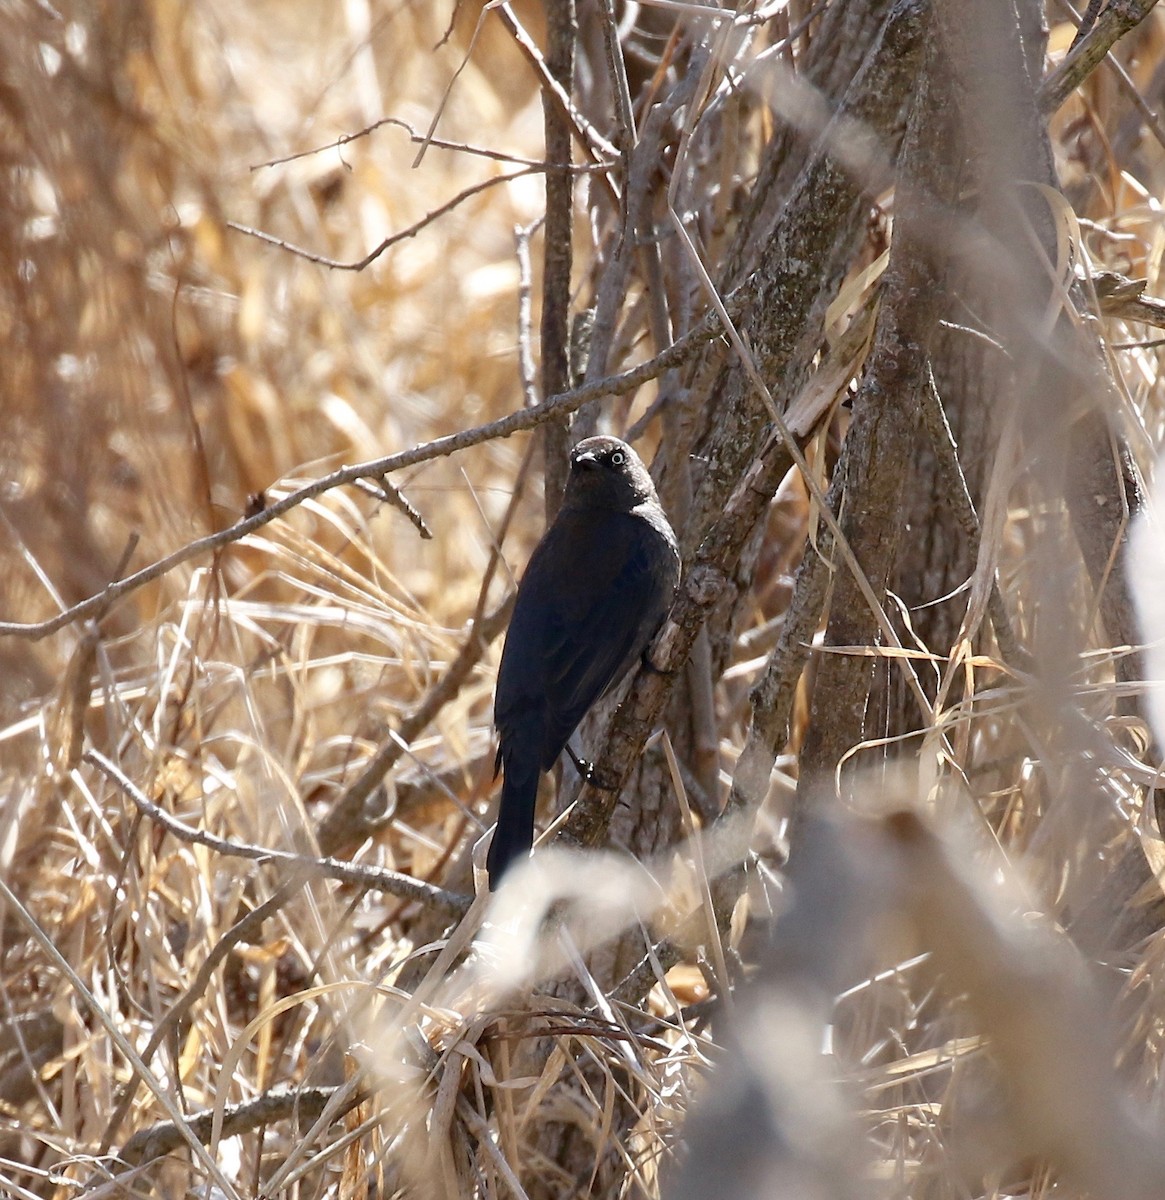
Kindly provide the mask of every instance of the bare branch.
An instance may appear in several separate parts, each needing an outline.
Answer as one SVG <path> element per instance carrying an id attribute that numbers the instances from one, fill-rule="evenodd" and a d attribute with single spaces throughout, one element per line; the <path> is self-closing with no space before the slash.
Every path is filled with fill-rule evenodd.
<path id="1" fill-rule="evenodd" d="M 391 894 L 459 916 L 468 911 L 473 898 L 452 893 L 399 872 L 357 865 L 330 858 L 299 854 L 230 841 L 186 825 L 156 805 L 111 761 L 97 751 L 89 750 L 83 758 L 95 767 L 129 797 L 141 813 L 184 842 L 206 846 L 225 856 L 263 862 L 279 863 L 309 870 L 322 876 Z"/>
<path id="2" fill-rule="evenodd" d="M 490 423 L 441 437 L 395 454 L 337 470 L 259 509 L 227 528 L 191 542 L 125 578 L 113 582 L 97 594 L 43 622 L 0 622 L 0 637 L 15 636 L 37 641 L 67 626 L 105 611 L 114 601 L 196 557 L 239 540 L 316 496 L 361 479 L 375 478 L 485 442 L 535 428 L 555 416 L 572 412 L 591 399 L 627 394 L 688 359 L 703 344 L 720 333 L 720 315 L 711 311 L 695 328 L 653 358 L 624 373 L 588 383 L 531 408 L 522 409 Z M 750 301 L 751 289 L 744 284 L 729 299 L 730 311 L 740 312 Z"/>
<path id="3" fill-rule="evenodd" d="M 338 1087 L 298 1088 L 275 1088 L 254 1099 L 225 1108 L 220 1137 L 227 1138 L 240 1135 L 279 1121 L 293 1119 L 300 1121 L 317 1119 L 342 1089 L 351 1085 L 345 1084 Z M 138 1131 L 123 1147 L 119 1155 L 123 1161 L 132 1165 L 147 1163 L 180 1148 L 185 1140 L 182 1130 L 173 1122 L 163 1122 Z M 201 1141 L 209 1143 L 213 1135 L 215 1111 L 210 1109 L 190 1116 L 185 1123 L 186 1130 Z M 367 1093 L 351 1088 L 351 1094 L 346 1097 L 334 1114 L 337 1121 L 367 1100 Z"/>
<path id="4" fill-rule="evenodd" d="M 542 395 L 553 395 L 570 385 L 570 310 L 573 255 L 574 207 L 573 177 L 569 171 L 552 169 L 545 175 L 546 206 L 543 245 L 542 305 L 540 331 Z M 568 97 L 573 93 L 576 41 L 578 30 L 574 0 L 544 0 L 548 47 L 545 65 L 548 73 Z M 569 419 L 565 416 L 545 424 L 542 434 L 544 505 L 547 524 L 555 518 L 565 489 L 570 441 Z M 542 87 L 543 120 L 546 158 L 567 166 L 571 159 L 571 125 L 548 87 Z"/>
<path id="5" fill-rule="evenodd" d="M 533 174 L 541 173 L 543 168 L 526 168 L 482 181 L 463 190 L 444 204 L 428 213 L 418 222 L 388 237 L 361 259 L 347 262 L 327 257 L 260 230 L 232 221 L 226 221 L 227 227 L 281 249 L 314 263 L 336 270 L 358 272 L 363 270 L 395 244 L 415 236 L 422 230 L 461 205 L 464 201 L 493 187 Z"/>
<path id="6" fill-rule="evenodd" d="M 342 828 L 345 814 L 362 810 L 364 803 L 411 743 L 431 722 L 445 705 L 455 697 L 487 647 L 507 625 L 516 595 L 512 593 L 490 614 L 474 624 L 459 654 L 421 703 L 379 747 L 360 775 L 338 800 L 320 828 L 321 846 L 326 849 L 330 843 L 332 828 Z"/>
<path id="7" fill-rule="evenodd" d="M 1123 0 L 1108 4 L 1090 33 L 1065 58 L 1057 68 L 1046 77 L 1039 89 L 1037 96 L 1040 111 L 1047 115 L 1058 110 L 1068 97 L 1101 62 L 1118 39 L 1142 22 L 1156 5 L 1157 0 Z"/>
<path id="8" fill-rule="evenodd" d="M 368 136 L 382 127 L 389 126 L 404 130 L 413 144 L 468 154 L 514 165 L 530 167 L 542 171 L 560 168 L 557 164 L 460 142 L 450 141 L 422 134 L 406 121 L 393 117 L 385 117 L 358 131 L 344 135 L 333 141 L 311 149 L 272 159 L 252 166 L 251 172 L 282 165 L 347 145 L 352 142 Z M 568 168 L 575 173 L 585 173 L 608 169 L 610 164 L 603 162 L 573 164 Z"/>

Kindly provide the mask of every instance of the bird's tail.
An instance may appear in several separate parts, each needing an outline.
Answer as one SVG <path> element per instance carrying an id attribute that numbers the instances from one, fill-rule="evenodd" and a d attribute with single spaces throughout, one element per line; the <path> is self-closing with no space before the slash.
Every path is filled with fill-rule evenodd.
<path id="1" fill-rule="evenodd" d="M 491 891 L 495 890 L 509 867 L 516 861 L 527 856 L 533 845 L 534 819 L 540 774 L 537 759 L 529 764 L 522 762 L 519 755 L 509 754 L 504 761 L 504 777 L 497 824 L 487 856 L 487 867 Z"/>

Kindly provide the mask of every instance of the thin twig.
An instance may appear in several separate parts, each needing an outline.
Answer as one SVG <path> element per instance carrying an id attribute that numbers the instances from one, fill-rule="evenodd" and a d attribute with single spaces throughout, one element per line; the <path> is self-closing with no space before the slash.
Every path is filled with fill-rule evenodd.
<path id="1" fill-rule="evenodd" d="M 461 142 L 450 141 L 422 134 L 406 121 L 393 117 L 384 117 L 358 131 L 343 135 L 330 143 L 256 164 L 249 168 L 252 172 L 286 164 L 333 149 L 339 148 L 369 135 L 382 127 L 389 126 L 404 130 L 413 144 L 469 154 L 517 166 L 524 166 L 543 171 L 559 166 L 548 162 Z M 576 173 L 585 173 L 607 169 L 610 164 L 602 162 L 583 164 L 574 164 L 569 169 Z"/>
<path id="2" fill-rule="evenodd" d="M 618 159 L 618 151 L 582 114 L 549 69 L 536 43 L 518 20 L 509 3 L 502 3 L 496 11 L 513 37 L 519 49 L 535 71 L 544 93 L 550 95 L 566 121 L 574 131 L 579 142 L 592 157 Z"/>
<path id="3" fill-rule="evenodd" d="M 113 602 L 192 559 L 243 538 L 310 499 L 360 479 L 375 478 L 489 441 L 532 429 L 555 416 L 572 412 L 594 398 L 625 395 L 688 359 L 706 342 L 719 334 L 721 327 L 718 313 L 710 312 L 694 329 L 653 358 L 624 373 L 589 383 L 554 397 L 533 408 L 525 408 L 486 424 L 454 433 L 375 460 L 342 468 L 322 477 L 247 516 L 227 528 L 191 542 L 125 578 L 113 582 L 102 591 L 42 622 L 0 622 L 0 636 L 18 636 L 35 642 L 75 622 L 106 611 Z M 741 312 L 751 299 L 751 290 L 744 284 L 728 299 L 729 311 Z"/>
<path id="4" fill-rule="evenodd" d="M 622 47 L 619 38 L 613 0 L 601 0 L 600 6 L 601 12 L 600 20 L 616 115 L 620 129 L 620 142 L 625 154 L 630 154 L 638 139 Z"/>
<path id="5" fill-rule="evenodd" d="M 383 476 L 374 481 L 358 480 L 354 486 L 374 498 L 393 507 L 403 514 L 414 526 L 423 540 L 432 540 L 433 534 L 420 512 L 408 499 L 400 489 L 386 480 Z"/>
<path id="6" fill-rule="evenodd" d="M 536 371 L 532 347 L 532 296 L 533 276 L 530 252 L 530 240 L 543 219 L 539 218 L 527 226 L 515 227 L 516 256 L 519 268 L 518 301 L 518 366 L 526 408 L 533 408 L 538 402 Z"/>
<path id="7" fill-rule="evenodd" d="M 294 1118 L 300 1120 L 317 1118 L 344 1084 L 336 1087 L 300 1088 L 275 1088 L 252 1100 L 226 1108 L 223 1121 L 222 1136 L 229 1137 L 242 1135 L 274 1122 Z M 172 1152 L 181 1146 L 185 1136 L 182 1128 L 171 1122 L 163 1122 L 136 1132 L 122 1149 L 119 1158 L 132 1165 L 149 1162 Z M 184 1124 L 186 1131 L 204 1143 L 210 1143 L 215 1113 L 213 1109 L 190 1116 Z M 345 1101 L 335 1116 L 338 1120 L 368 1099 L 367 1092 L 356 1090 Z"/>
<path id="8" fill-rule="evenodd" d="M 524 168 L 506 175 L 496 176 L 464 189 L 446 203 L 431 211 L 412 225 L 388 237 L 361 259 L 347 262 L 319 254 L 263 231 L 232 221 L 226 221 L 227 227 L 293 254 L 306 260 L 336 270 L 358 272 L 363 270 L 395 244 L 415 236 L 422 230 L 462 204 L 466 200 L 488 189 L 532 174 L 541 173 L 542 168 Z"/>
<path id="9" fill-rule="evenodd" d="M 919 391 L 922 420 L 940 469 L 948 482 L 943 491 L 957 521 L 967 536 L 970 557 L 977 558 L 981 533 L 981 525 L 958 456 L 957 448 L 932 372 L 928 367 L 926 383 Z M 1033 658 L 1018 643 L 997 579 L 992 579 L 988 607 L 998 646 L 1005 662 L 1014 668 L 1027 672 L 1034 670 Z"/>
<path id="10" fill-rule="evenodd" d="M 1101 62 L 1118 39 L 1146 18 L 1158 0 L 1123 0 L 1108 5 L 1087 37 L 1069 53 L 1056 69 L 1045 78 L 1037 94 L 1037 101 L 1041 112 L 1046 115 L 1057 111 L 1068 97 Z"/>
<path id="11" fill-rule="evenodd" d="M 144 815 L 184 842 L 206 846 L 225 856 L 308 869 L 324 877 L 391 894 L 456 915 L 463 915 L 470 906 L 471 898 L 423 882 L 403 873 L 344 862 L 331 858 L 300 854 L 231 841 L 192 827 L 172 816 L 150 800 L 113 762 L 97 751 L 88 750 L 83 759 L 96 768 L 128 796 Z"/>
<path id="12" fill-rule="evenodd" d="M 332 813 L 359 811 L 366 800 L 411 743 L 431 722 L 444 705 L 456 696 L 465 680 L 479 661 L 485 648 L 507 625 L 516 595 L 512 592 L 494 611 L 474 624 L 461 650 L 439 681 L 428 692 L 419 706 L 403 720 L 399 728 L 383 741 L 360 775 L 336 802 Z"/>

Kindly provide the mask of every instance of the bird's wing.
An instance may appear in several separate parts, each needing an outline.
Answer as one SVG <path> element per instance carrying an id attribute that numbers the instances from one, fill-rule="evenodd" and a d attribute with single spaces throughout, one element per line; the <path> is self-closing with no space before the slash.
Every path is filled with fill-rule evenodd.
<path id="1" fill-rule="evenodd" d="M 559 563 L 553 602 L 549 604 L 543 644 L 547 690 L 546 760 L 553 762 L 586 712 L 633 664 L 663 616 L 669 596 L 663 594 L 656 564 L 655 532 L 639 518 L 627 513 L 589 514 L 587 521 L 559 523 L 564 532 L 563 554 L 571 565 L 563 567 L 564 557 L 553 552 L 550 561 Z"/>

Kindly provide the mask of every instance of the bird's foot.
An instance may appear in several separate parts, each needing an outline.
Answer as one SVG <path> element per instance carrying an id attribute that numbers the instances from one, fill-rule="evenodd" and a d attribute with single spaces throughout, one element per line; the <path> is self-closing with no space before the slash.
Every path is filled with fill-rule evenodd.
<path id="1" fill-rule="evenodd" d="M 579 775 L 587 784 L 603 791 L 617 791 L 618 789 L 605 784 L 598 779 L 595 764 L 580 757 L 571 746 L 567 745 L 566 751 Z"/>
<path id="2" fill-rule="evenodd" d="M 595 770 L 594 764 L 578 755 L 569 744 L 565 748 L 567 753 L 579 775 L 588 783 L 592 782 Z"/>

